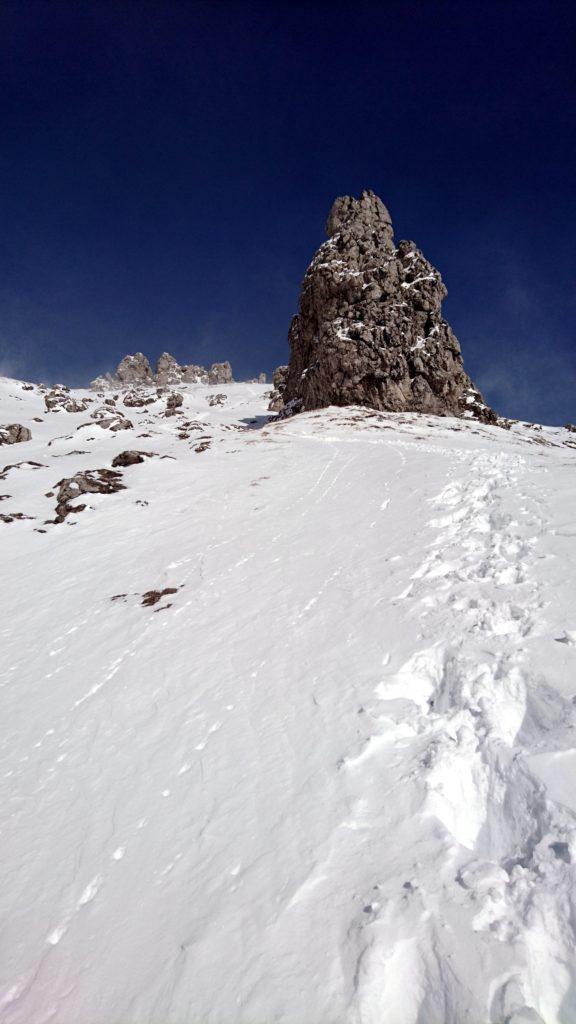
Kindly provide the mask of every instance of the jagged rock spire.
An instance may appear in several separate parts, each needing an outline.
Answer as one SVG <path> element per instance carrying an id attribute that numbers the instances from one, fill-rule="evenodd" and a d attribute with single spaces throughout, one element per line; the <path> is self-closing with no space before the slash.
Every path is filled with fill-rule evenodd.
<path id="1" fill-rule="evenodd" d="M 394 248 L 392 223 L 388 209 L 376 194 L 370 190 L 366 190 L 361 193 L 360 199 L 348 196 L 339 197 L 334 202 L 328 217 L 326 228 L 326 233 L 330 237 L 338 233 L 349 233 L 359 237 L 366 235 L 377 235 L 377 240 L 380 247 L 390 249 Z"/>
<path id="2" fill-rule="evenodd" d="M 330 405 L 362 405 L 390 411 L 410 411 L 473 417 L 493 422 L 496 418 L 464 370 L 460 346 L 448 323 L 441 317 L 441 304 L 447 293 L 438 271 L 428 262 L 413 242 L 402 241 L 395 248 L 390 214 L 382 202 L 371 190 L 363 191 L 358 199 L 348 196 L 335 199 L 327 223 L 328 241 L 320 246 L 303 280 L 299 314 L 293 318 L 290 333 L 291 358 L 283 398 L 287 411 L 309 410 Z"/>

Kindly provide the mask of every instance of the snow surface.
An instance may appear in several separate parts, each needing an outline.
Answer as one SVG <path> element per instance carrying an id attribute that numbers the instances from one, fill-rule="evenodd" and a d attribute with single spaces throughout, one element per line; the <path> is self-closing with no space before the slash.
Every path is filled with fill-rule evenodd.
<path id="1" fill-rule="evenodd" d="M 42 395 L 6 378 L 0 380 L 0 422 L 29 425 L 33 440 L 1 449 L 9 469 L 0 483 L 0 513 L 20 512 L 35 518 L 0 523 L 2 546 L 0 1012 L 2 1024 L 523 1024 L 576 1022 L 575 866 L 576 856 L 576 455 L 574 434 L 519 424 L 508 430 L 467 421 L 334 408 L 268 424 L 264 385 L 186 386 L 182 417 L 163 418 L 164 403 L 126 411 L 135 428 L 111 434 L 82 413 L 45 413 Z M 122 471 L 125 491 L 81 496 L 87 510 L 53 525 L 56 482 L 81 470 L 110 467 L 113 456 L 130 447 L 157 455 Z M 152 607 L 141 605 L 144 592 L 178 588 Z M 184 418 L 195 422 L 188 439 L 178 439 Z M 211 409 L 206 398 L 225 392 L 226 404 Z"/>

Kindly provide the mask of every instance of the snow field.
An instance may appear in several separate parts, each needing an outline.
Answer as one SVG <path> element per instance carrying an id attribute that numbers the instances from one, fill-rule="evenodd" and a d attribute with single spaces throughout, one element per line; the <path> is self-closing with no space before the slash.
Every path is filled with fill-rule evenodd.
<path id="1" fill-rule="evenodd" d="M 42 465 L 13 468 L 0 483 L 1 512 L 18 511 L 37 518 L 2 525 L 1 846 L 0 1018 L 4 1024 L 245 1024 L 273 1020 L 289 1024 L 528 1024 L 571 1024 L 576 1018 L 573 915 L 576 805 L 574 553 L 575 455 L 563 430 L 482 427 L 470 422 L 330 409 L 269 425 L 262 385 L 227 385 L 225 406 L 209 408 L 210 387 L 187 387 L 183 414 L 202 425 L 187 441 L 178 439 L 178 420 L 162 418 L 160 406 L 129 411 L 135 428 L 112 435 L 79 414 L 45 414 L 40 394 L 1 380 L 1 420 L 31 426 L 33 441 L 2 449 L 7 464 L 28 460 Z M 123 471 L 124 492 L 84 496 L 87 510 L 53 526 L 54 484 L 78 471 L 108 466 L 117 452 L 134 447 L 157 455 Z M 143 593 L 176 587 L 153 607 L 142 607 Z M 203 433 L 211 447 L 199 454 L 193 439 Z"/>

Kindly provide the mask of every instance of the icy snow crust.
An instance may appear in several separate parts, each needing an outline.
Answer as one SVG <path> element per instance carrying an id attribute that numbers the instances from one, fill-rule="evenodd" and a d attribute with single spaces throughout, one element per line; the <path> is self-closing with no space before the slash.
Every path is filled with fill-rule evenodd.
<path id="1" fill-rule="evenodd" d="M 267 425 L 264 385 L 187 386 L 181 415 L 164 419 L 165 401 L 127 410 L 134 429 L 110 433 L 81 413 L 45 413 L 42 395 L 4 378 L 0 382 L 0 422 L 30 426 L 33 440 L 0 448 L 1 465 L 20 463 L 0 481 L 0 512 L 36 517 L 1 523 L 1 893 L 0 1018 L 3 1024 L 499 1024 L 572 1024 L 576 1019 L 574 876 L 576 853 L 576 637 L 575 564 L 576 454 L 573 435 L 564 430 L 516 425 L 509 431 L 465 421 L 334 408 Z M 125 448 L 156 455 L 121 471 L 125 491 L 80 496 L 87 509 L 53 525 L 56 482 L 84 470 L 105 468 Z M 143 607 L 143 593 L 174 591 Z M 225 404 L 209 407 L 207 398 L 225 392 Z M 183 420 L 197 424 L 181 440 Z"/>

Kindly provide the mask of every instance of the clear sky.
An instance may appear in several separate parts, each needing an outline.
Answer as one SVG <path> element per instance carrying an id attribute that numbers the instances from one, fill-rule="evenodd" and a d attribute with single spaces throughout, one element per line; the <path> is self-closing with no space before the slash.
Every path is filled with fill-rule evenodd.
<path id="1" fill-rule="evenodd" d="M 287 331 L 305 269 L 324 236 L 324 223 L 334 196 L 373 187 L 391 210 L 397 239 L 412 238 L 440 270 L 450 293 L 443 310 L 461 342 L 467 369 L 499 412 L 557 424 L 576 419 L 576 185 L 575 132 L 576 4 L 557 2 L 444 2 L 440 0 L 332 3 L 147 0 L 3 0 L 0 4 L 0 373 L 79 384 L 114 366 L 125 353 L 142 349 L 152 360 L 166 348 L 184 363 L 230 359 L 239 379 L 287 361 Z"/>

